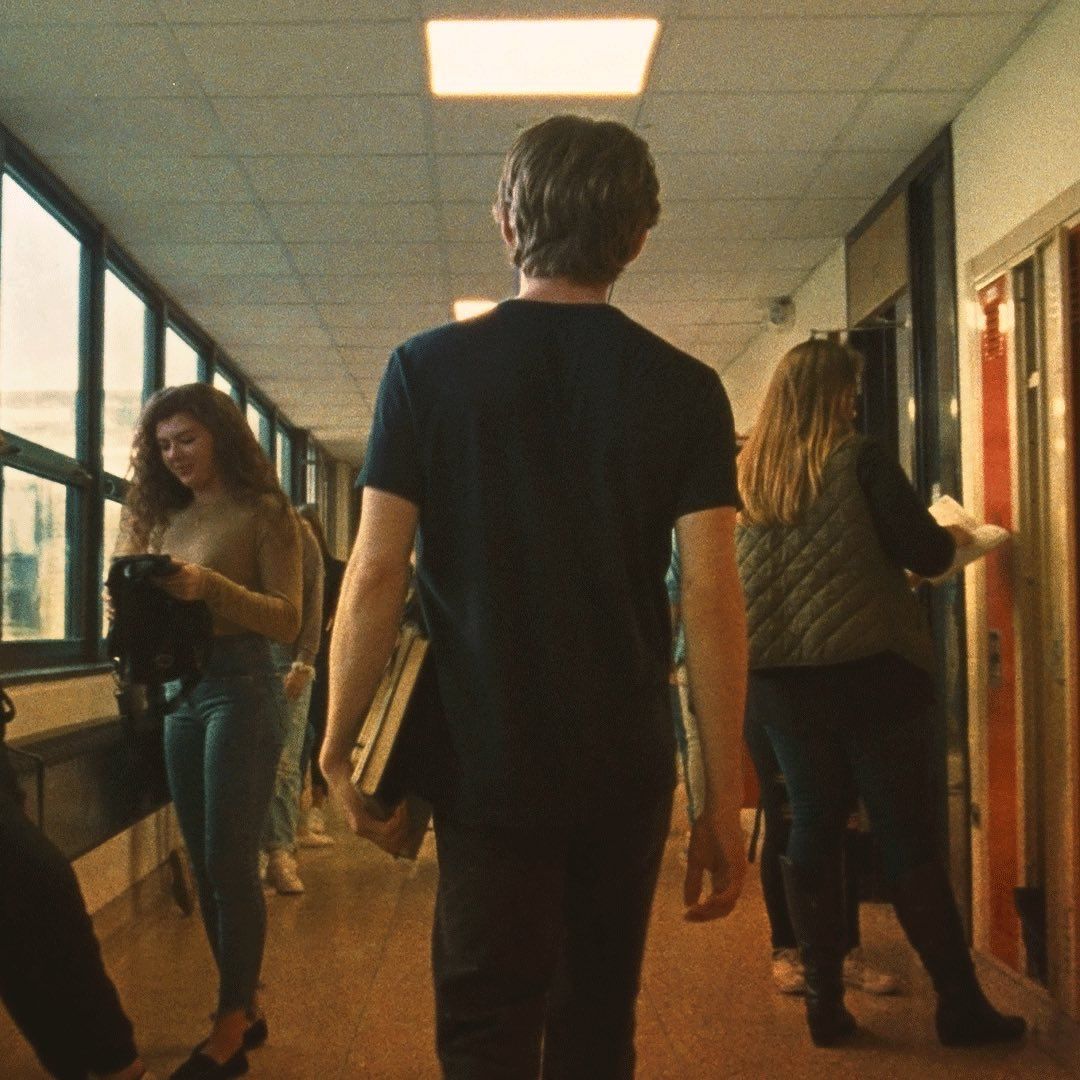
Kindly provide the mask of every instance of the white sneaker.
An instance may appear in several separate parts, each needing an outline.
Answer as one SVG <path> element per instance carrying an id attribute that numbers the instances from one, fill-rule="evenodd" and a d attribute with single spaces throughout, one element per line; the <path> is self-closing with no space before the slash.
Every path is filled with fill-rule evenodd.
<path id="1" fill-rule="evenodd" d="M 806 990 L 805 972 L 798 948 L 779 948 L 773 950 L 771 968 L 774 985 L 780 993 L 792 995 L 804 994 Z"/>
<path id="2" fill-rule="evenodd" d="M 292 853 L 283 849 L 278 849 L 270 852 L 267 874 L 267 880 L 280 895 L 299 895 L 305 893 L 305 887 L 299 876 L 295 857 Z"/>
<path id="3" fill-rule="evenodd" d="M 885 996 L 897 993 L 900 987 L 896 976 L 875 969 L 866 963 L 860 948 L 855 948 L 848 953 L 843 962 L 843 978 L 846 986 L 872 995 Z"/>

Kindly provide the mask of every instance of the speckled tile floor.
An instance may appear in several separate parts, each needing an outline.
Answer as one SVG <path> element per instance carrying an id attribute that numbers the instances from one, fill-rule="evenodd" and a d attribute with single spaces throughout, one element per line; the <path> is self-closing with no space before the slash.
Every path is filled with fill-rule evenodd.
<path id="1" fill-rule="evenodd" d="M 944 1051 L 932 1037 L 930 988 L 887 908 L 863 905 L 864 946 L 871 960 L 901 975 L 906 992 L 897 998 L 875 999 L 852 993 L 848 1003 L 864 1028 L 857 1041 L 842 1050 L 815 1050 L 806 1035 L 800 1000 L 775 995 L 769 981 L 766 922 L 754 871 L 737 912 L 721 924 L 691 925 L 681 920 L 679 837 L 672 836 L 658 891 L 638 1015 L 639 1079 L 646 1080 L 703 1080 L 749 1078 L 894 1080 L 901 1077 L 960 1079 L 966 1077 L 1053 1080 L 1070 1076 L 1031 1043 L 1006 1050 Z M 336 847 L 302 853 L 302 872 L 309 889 L 302 898 L 271 897 L 264 999 L 272 1031 L 269 1045 L 251 1055 L 251 1076 L 287 1080 L 425 1080 L 439 1077 L 432 1050 L 433 1017 L 428 962 L 430 920 L 437 870 L 429 840 L 416 866 L 394 864 L 367 845 L 339 832 Z M 164 905 L 105 942 L 105 958 L 133 1019 L 148 1063 L 163 1080 L 204 1032 L 212 998 L 211 960 L 198 921 Z M 5 1016 L 0 1013 L 0 1076 L 6 1080 L 35 1080 L 43 1075 Z"/>

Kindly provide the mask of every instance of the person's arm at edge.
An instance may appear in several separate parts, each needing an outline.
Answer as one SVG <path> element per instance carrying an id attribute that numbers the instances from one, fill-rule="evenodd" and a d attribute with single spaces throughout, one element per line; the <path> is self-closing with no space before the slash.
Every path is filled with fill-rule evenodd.
<path id="1" fill-rule="evenodd" d="M 385 822 L 380 822 L 367 813 L 351 782 L 351 751 L 394 646 L 400 625 L 419 510 L 411 501 L 367 486 L 363 491 L 361 526 L 345 571 L 330 642 L 327 727 L 319 762 L 331 791 L 341 803 L 351 829 L 394 854 L 407 828 L 403 806 Z"/>
<path id="2" fill-rule="evenodd" d="M 745 703 L 748 660 L 745 605 L 735 557 L 734 530 L 736 511 L 733 507 L 723 507 L 686 514 L 675 523 L 681 560 L 681 610 L 686 637 L 688 675 L 701 742 L 706 782 L 705 808 L 691 829 L 684 889 L 687 920 L 702 921 L 721 918 L 732 912 L 742 887 L 747 865 L 740 819 L 742 788 L 742 732 Z M 704 899 L 700 898 L 706 870 L 711 875 L 712 887 Z"/>

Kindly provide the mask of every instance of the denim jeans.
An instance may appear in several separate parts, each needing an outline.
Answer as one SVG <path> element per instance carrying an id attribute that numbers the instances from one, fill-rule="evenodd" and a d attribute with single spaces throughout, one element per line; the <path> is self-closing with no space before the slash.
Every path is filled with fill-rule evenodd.
<path id="1" fill-rule="evenodd" d="M 748 707 L 765 727 L 787 783 L 793 818 L 787 854 L 796 865 L 810 868 L 839 855 L 851 807 L 852 785 L 862 800 L 881 847 L 885 876 L 893 883 L 935 857 L 931 799 L 929 793 L 929 759 L 930 737 L 927 710 L 920 702 L 908 704 L 892 695 L 867 696 L 851 694 L 841 683 L 831 688 L 810 672 L 805 680 L 770 678 L 751 673 Z"/>
<path id="2" fill-rule="evenodd" d="M 284 735 L 285 702 L 281 679 L 272 661 L 268 640 L 258 635 L 248 634 L 216 638 L 210 668 L 188 694 L 181 695 L 164 721 L 165 760 L 170 789 L 198 887 L 202 917 L 220 975 L 218 1012 L 252 1007 L 261 967 L 266 922 L 265 902 L 258 874 L 258 854 Z M 171 683 L 167 692 L 174 693 L 178 687 Z"/>
<path id="3" fill-rule="evenodd" d="M 295 847 L 299 812 L 299 802 L 302 788 L 301 757 L 308 726 L 308 711 L 311 695 L 310 682 L 295 700 L 286 701 L 286 725 L 285 738 L 277 768 L 275 786 L 262 843 L 264 851 L 282 850 L 293 851 Z"/>

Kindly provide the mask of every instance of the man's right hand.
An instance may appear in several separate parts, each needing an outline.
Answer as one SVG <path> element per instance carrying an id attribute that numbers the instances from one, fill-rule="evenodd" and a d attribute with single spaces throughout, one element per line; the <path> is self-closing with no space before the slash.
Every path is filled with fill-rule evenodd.
<path id="1" fill-rule="evenodd" d="M 684 916 L 689 921 L 708 921 L 723 918 L 732 913 L 741 892 L 747 866 L 744 837 L 739 819 L 739 810 L 735 808 L 714 814 L 706 809 L 692 825 L 687 855 L 687 867 L 684 883 L 684 903 L 688 906 Z M 702 892 L 706 884 L 707 873 L 712 886 L 702 900 Z"/>

